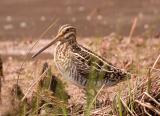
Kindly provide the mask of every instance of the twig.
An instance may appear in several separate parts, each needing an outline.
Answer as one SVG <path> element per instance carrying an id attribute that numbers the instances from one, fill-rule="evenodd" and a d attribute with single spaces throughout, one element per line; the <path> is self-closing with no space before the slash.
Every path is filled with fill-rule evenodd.
<path id="1" fill-rule="evenodd" d="M 99 94 L 102 90 L 104 88 L 105 84 L 103 84 L 99 90 L 94 98 L 91 103 L 92 104 L 93 104 Z"/>
<path id="2" fill-rule="evenodd" d="M 137 114 L 133 114 L 132 112 L 124 102 L 120 97 L 120 99 L 121 101 L 124 106 L 125 106 L 132 116 L 137 116 Z"/>
<path id="3" fill-rule="evenodd" d="M 155 107 L 148 103 L 143 103 L 137 100 L 134 101 L 140 104 L 140 105 L 149 109 L 153 111 L 159 115 L 160 115 L 160 111 Z"/>
<path id="4" fill-rule="evenodd" d="M 44 104 L 34 111 L 32 113 L 33 114 L 38 111 L 45 107 L 45 106 L 49 105 L 53 105 L 53 103 L 47 103 L 45 104 Z M 29 110 L 29 111 L 24 114 L 27 115 L 30 113 L 31 113 L 32 110 L 33 109 Z"/>
<path id="5" fill-rule="evenodd" d="M 152 71 L 155 67 L 160 57 L 160 53 L 159 55 L 155 61 L 151 69 L 149 69 L 148 76 L 147 75 L 148 79 L 148 83 L 146 84 L 148 84 L 147 89 L 148 94 L 149 93 L 151 89 L 151 75 Z"/>
<path id="6" fill-rule="evenodd" d="M 22 65 L 21 63 L 20 70 L 21 70 L 25 64 L 25 62 L 28 58 L 29 54 L 38 43 L 39 41 L 48 31 L 50 29 L 57 23 L 58 19 L 55 20 L 55 21 L 51 23 L 47 29 L 45 29 L 45 31 L 41 34 L 39 38 L 34 44 L 31 48 L 29 48 L 26 54 L 26 55 L 23 60 Z M 20 77 L 20 73 L 19 75 L 18 73 L 17 84 L 18 86 L 18 81 Z"/>
<path id="7" fill-rule="evenodd" d="M 160 58 L 160 53 L 159 55 L 155 61 L 152 67 L 151 68 L 150 72 L 152 72 L 152 71 L 155 67 L 155 66 Z"/>
<path id="8" fill-rule="evenodd" d="M 101 111 L 109 108 L 109 106 L 105 106 L 107 107 L 104 107 L 97 109 L 92 112 L 92 114 L 99 114 L 97 113 Z M 101 114 L 102 114 L 102 113 L 101 112 Z"/>
<path id="9" fill-rule="evenodd" d="M 133 33 L 137 24 L 137 22 L 138 18 L 136 16 L 133 21 L 133 23 L 129 34 L 128 43 L 126 44 L 129 44 L 131 40 Z"/>
<path id="10" fill-rule="evenodd" d="M 143 107 L 144 111 L 148 116 L 153 116 L 151 115 L 150 115 L 146 109 L 146 107 Z"/>
<path id="11" fill-rule="evenodd" d="M 152 70 L 159 71 L 160 73 L 160 69 L 150 67 L 149 66 L 150 70 L 152 68 Z"/>
<path id="12" fill-rule="evenodd" d="M 146 107 L 143 107 L 144 112 L 149 116 L 151 116 L 147 110 L 146 111 Z M 144 98 L 145 96 L 142 92 L 142 97 L 140 101 L 143 101 L 144 103 Z"/>
<path id="13" fill-rule="evenodd" d="M 32 84 L 28 89 L 24 96 L 21 100 L 22 102 L 26 97 L 27 95 L 30 91 L 36 84 L 38 82 L 42 79 L 40 78 L 44 78 L 43 77 L 47 72 L 49 69 L 48 67 L 40 76 L 37 81 L 33 82 Z"/>
<path id="14" fill-rule="evenodd" d="M 159 107 L 160 105 L 160 103 L 158 102 L 146 92 L 143 93 L 148 96 L 148 97 L 152 99 L 152 101 L 154 101 Z"/>

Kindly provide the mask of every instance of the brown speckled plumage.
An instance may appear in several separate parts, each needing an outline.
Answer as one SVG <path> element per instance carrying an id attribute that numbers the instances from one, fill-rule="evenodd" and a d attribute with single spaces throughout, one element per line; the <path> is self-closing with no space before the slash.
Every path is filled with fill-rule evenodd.
<path id="1" fill-rule="evenodd" d="M 54 60 L 57 67 L 64 78 L 83 87 L 85 87 L 90 77 L 90 74 L 93 73 L 95 78 L 95 81 L 97 85 L 101 85 L 104 83 L 107 85 L 112 85 L 118 83 L 119 81 L 126 80 L 130 75 L 122 70 L 117 68 L 107 61 L 101 57 L 84 47 L 78 44 L 76 40 L 76 28 L 70 25 L 63 25 L 59 30 L 55 40 L 54 40 L 48 45 L 42 49 L 36 54 L 32 57 L 38 56 L 37 55 L 50 46 L 55 43 L 57 43 L 57 45 L 54 52 Z"/>

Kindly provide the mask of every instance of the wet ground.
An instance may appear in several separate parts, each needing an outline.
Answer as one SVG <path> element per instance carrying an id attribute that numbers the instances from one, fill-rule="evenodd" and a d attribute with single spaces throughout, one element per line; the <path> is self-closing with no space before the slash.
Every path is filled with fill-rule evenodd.
<path id="1" fill-rule="evenodd" d="M 47 33 L 45 37 L 49 37 L 57 32 L 58 27 L 63 24 L 68 23 L 74 24 L 78 29 L 78 36 L 86 37 L 87 36 L 97 37 L 98 36 L 105 36 L 110 33 L 114 32 L 118 33 L 122 35 L 128 35 L 132 24 L 133 17 L 138 17 L 137 27 L 135 31 L 134 35 L 140 35 L 146 31 L 146 30 L 150 30 L 154 32 L 159 32 L 160 22 L 160 0 L 122 0 L 124 1 L 118 0 L 86 0 L 35 0 L 0 0 L 0 40 L 9 39 L 13 40 L 14 39 L 18 39 L 35 38 L 39 37 L 42 32 L 53 22 L 57 19 L 59 19 L 55 26 L 51 31 Z"/>

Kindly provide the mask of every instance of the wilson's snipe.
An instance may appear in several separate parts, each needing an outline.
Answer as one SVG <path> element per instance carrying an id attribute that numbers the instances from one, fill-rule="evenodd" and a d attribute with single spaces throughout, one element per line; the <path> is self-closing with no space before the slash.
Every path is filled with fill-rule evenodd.
<path id="1" fill-rule="evenodd" d="M 57 67 L 64 78 L 77 84 L 83 87 L 85 87 L 87 85 L 89 78 L 91 78 L 90 74 L 93 74 L 93 76 L 95 80 L 96 85 L 101 85 L 104 83 L 107 85 L 112 85 L 118 83 L 119 81 L 126 80 L 126 79 L 131 76 L 127 73 L 117 68 L 107 61 L 91 51 L 84 47 L 78 44 L 76 40 L 76 28 L 72 26 L 67 24 L 68 25 L 63 25 L 59 30 L 57 35 L 54 40 L 47 45 L 34 55 L 31 57 L 35 57 L 49 47 L 55 43 L 57 43 L 56 50 L 55 48 L 54 55 L 54 60 Z"/>

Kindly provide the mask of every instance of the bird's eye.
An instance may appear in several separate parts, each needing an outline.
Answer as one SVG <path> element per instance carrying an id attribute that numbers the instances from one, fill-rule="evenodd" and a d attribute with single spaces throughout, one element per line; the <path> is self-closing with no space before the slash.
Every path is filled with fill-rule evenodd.
<path id="1" fill-rule="evenodd" d="M 69 32 L 69 30 L 68 28 L 65 32 L 65 33 Z"/>

